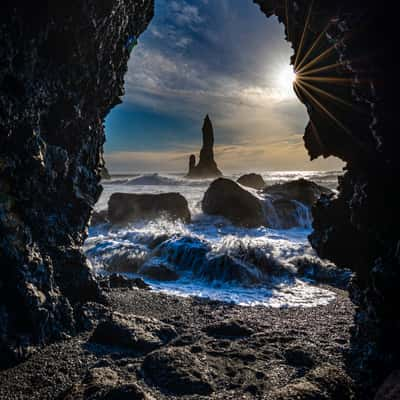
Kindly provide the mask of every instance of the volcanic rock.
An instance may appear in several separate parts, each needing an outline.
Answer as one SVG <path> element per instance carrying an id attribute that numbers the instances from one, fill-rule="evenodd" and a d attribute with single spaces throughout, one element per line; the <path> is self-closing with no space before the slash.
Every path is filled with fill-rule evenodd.
<path id="1" fill-rule="evenodd" d="M 395 400 L 400 399 L 400 369 L 392 372 L 389 376 L 379 388 L 377 393 L 374 400 Z"/>
<path id="2" fill-rule="evenodd" d="M 98 212 L 94 211 L 93 212 L 91 217 L 90 224 L 92 226 L 94 226 L 107 223 L 109 222 L 108 219 L 108 212 L 107 210 L 103 210 Z"/>
<path id="3" fill-rule="evenodd" d="M 138 273 L 147 277 L 153 279 L 160 281 L 175 281 L 180 278 L 176 271 L 170 266 L 163 262 L 153 258 L 153 259 L 146 263 L 139 269 Z"/>
<path id="4" fill-rule="evenodd" d="M 218 168 L 216 163 L 214 159 L 214 133 L 212 124 L 210 119 L 208 115 L 207 115 L 204 121 L 203 128 L 202 127 L 203 135 L 203 145 L 200 154 L 200 158 L 199 163 L 195 166 L 196 160 L 195 155 L 191 155 L 189 161 L 189 170 L 187 176 L 189 178 L 213 178 L 217 177 L 222 176 L 222 172 Z"/>
<path id="5" fill-rule="evenodd" d="M 108 366 L 102 367 L 95 367 L 89 370 L 82 382 L 73 386 L 64 395 L 60 397 L 60 400 L 154 400 L 153 397 L 147 394 L 134 382 L 129 382 L 119 376 L 117 372 Z"/>
<path id="6" fill-rule="evenodd" d="M 93 343 L 126 348 L 141 353 L 147 353 L 166 344 L 176 336 L 176 332 L 174 327 L 152 318 L 148 318 L 129 314 L 124 315 L 114 312 L 109 318 L 99 323 L 89 340 Z"/>
<path id="7" fill-rule="evenodd" d="M 221 321 L 214 324 L 210 325 L 205 328 L 206 333 L 211 336 L 220 337 L 236 338 L 249 336 L 255 332 L 252 329 L 248 327 L 240 321 L 234 320 L 224 320 L 226 321 Z"/>
<path id="8" fill-rule="evenodd" d="M 183 196 L 178 193 L 146 194 L 114 193 L 110 198 L 108 205 L 108 215 L 109 219 L 112 224 L 120 224 L 162 217 L 175 220 L 180 219 L 185 222 L 190 222 L 191 216 L 187 201 Z"/>
<path id="9" fill-rule="evenodd" d="M 116 289 L 117 288 L 126 288 L 130 289 L 135 288 L 150 290 L 150 286 L 144 282 L 142 278 L 137 278 L 129 279 L 122 275 L 114 273 L 99 281 L 102 288 Z"/>
<path id="10" fill-rule="evenodd" d="M 202 208 L 204 213 L 212 215 L 219 215 L 229 219 L 233 224 L 249 227 L 256 227 L 265 225 L 265 218 L 262 203 L 259 199 L 236 183 L 228 179 L 220 178 L 211 183 L 207 190 L 202 201 Z"/>
<path id="11" fill-rule="evenodd" d="M 146 28 L 153 15 L 153 0 L 115 0 L 100 2 L 88 0 L 75 2 L 65 1 L 35 3 L 20 0 L 6 1 L 1 4 L 0 23 L 0 174 L 0 367 L 8 366 L 22 359 L 37 345 L 45 344 L 76 332 L 73 308 L 76 302 L 101 299 L 100 292 L 81 250 L 91 212 L 101 193 L 100 180 L 104 134 L 104 120 L 110 109 L 120 102 L 129 54 L 126 43 L 130 36 L 138 37 Z"/>
<path id="12" fill-rule="evenodd" d="M 238 283 L 247 286 L 251 286 L 260 283 L 263 277 L 261 272 L 257 267 L 252 267 L 239 259 L 227 254 L 222 254 L 207 258 L 201 268 L 196 273 L 197 276 L 210 282 L 215 281 Z"/>
<path id="13" fill-rule="evenodd" d="M 140 267 L 145 261 L 148 255 L 147 251 L 144 247 L 139 245 L 117 253 L 113 255 L 106 260 L 104 265 L 105 269 L 109 272 L 113 272 L 136 273 Z"/>
<path id="14" fill-rule="evenodd" d="M 143 368 L 146 378 L 150 379 L 152 383 L 161 389 L 166 390 L 170 393 L 177 396 L 192 395 L 209 395 L 214 391 L 211 379 L 208 375 L 208 369 L 206 363 L 200 360 L 186 348 L 172 347 L 159 349 L 153 352 L 146 357 L 143 363 Z"/>
<path id="15" fill-rule="evenodd" d="M 111 175 L 110 175 L 108 170 L 104 165 L 102 169 L 101 168 L 100 176 L 102 180 L 107 180 L 111 179 Z"/>
<path id="16" fill-rule="evenodd" d="M 309 207 L 315 204 L 322 194 L 327 195 L 333 194 L 333 192 L 329 189 L 319 185 L 311 181 L 302 178 L 300 179 L 280 184 L 276 184 L 269 186 L 264 189 L 264 192 L 274 197 L 274 199 L 291 200 L 295 200 L 300 202 Z"/>
<path id="17" fill-rule="evenodd" d="M 247 174 L 240 177 L 237 181 L 241 185 L 245 186 L 259 190 L 264 189 L 266 185 L 266 183 L 261 175 L 253 173 L 249 174 Z"/>

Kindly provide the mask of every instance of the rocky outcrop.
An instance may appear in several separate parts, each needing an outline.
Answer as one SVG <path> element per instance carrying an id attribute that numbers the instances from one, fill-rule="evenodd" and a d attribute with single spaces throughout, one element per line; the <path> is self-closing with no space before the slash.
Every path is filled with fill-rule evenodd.
<path id="1" fill-rule="evenodd" d="M 204 213 L 212 215 L 220 215 L 230 220 L 235 224 L 247 227 L 257 227 L 265 224 L 265 217 L 262 204 L 259 199 L 236 183 L 228 179 L 220 178 L 211 183 L 204 196 L 202 202 L 202 208 Z"/>
<path id="2" fill-rule="evenodd" d="M 267 16 L 275 14 L 286 27 L 286 39 L 291 42 L 295 53 L 292 58 L 297 74 L 296 90 L 299 98 L 306 104 L 310 119 L 303 139 L 311 159 L 333 155 L 347 162 L 346 172 L 340 181 L 338 196 L 326 197 L 320 200 L 313 210 L 314 230 L 309 240 L 322 258 L 328 258 L 339 265 L 349 267 L 357 274 L 352 284 L 351 295 L 358 308 L 356 316 L 350 368 L 358 370 L 360 399 L 372 399 L 376 389 L 392 371 L 399 368 L 400 352 L 398 344 L 400 333 L 400 319 L 397 307 L 392 306 L 397 302 L 400 280 L 399 233 L 400 215 L 398 205 L 400 195 L 397 183 L 400 169 L 399 136 L 394 133 L 398 124 L 398 86 L 396 80 L 388 81 L 399 74 L 390 56 L 396 52 L 393 45 L 397 36 L 397 13 L 387 13 L 387 8 L 372 1 L 338 1 L 332 2 L 297 0 L 255 0 Z"/>
<path id="3" fill-rule="evenodd" d="M 103 166 L 102 147 L 104 140 L 103 120 L 111 108 L 118 103 L 123 92 L 123 79 L 129 56 L 127 43 L 131 37 L 137 37 L 146 27 L 153 15 L 153 0 L 113 0 L 101 3 L 94 0 L 45 2 L 32 3 L 20 0 L 4 0 L 0 17 L 0 192 L 0 368 L 9 365 L 26 356 L 31 348 L 76 332 L 77 327 L 73 310 L 75 303 L 87 300 L 100 300 L 100 292 L 81 250 L 92 208 L 100 195 L 100 172 Z"/>
<path id="4" fill-rule="evenodd" d="M 160 389 L 166 390 L 170 393 L 177 396 L 194 395 L 210 395 L 214 390 L 210 373 L 205 362 L 198 359 L 198 357 L 185 348 L 163 348 L 148 355 L 143 362 L 143 370 L 147 378 Z"/>
<path id="5" fill-rule="evenodd" d="M 207 115 L 204 121 L 203 128 L 202 127 L 203 135 L 203 145 L 200 154 L 200 159 L 198 164 L 196 166 L 196 159 L 195 155 L 191 155 L 189 161 L 189 170 L 187 176 L 189 178 L 214 178 L 222 176 L 222 172 L 218 168 L 216 163 L 214 159 L 214 133 L 212 124 L 210 119 L 208 115 Z"/>
<path id="6" fill-rule="evenodd" d="M 253 188 L 259 190 L 264 189 L 266 185 L 266 183 L 263 178 L 260 174 L 250 173 L 251 174 L 246 174 L 238 178 L 237 182 L 242 185 L 248 187 Z"/>
<path id="7" fill-rule="evenodd" d="M 272 185 L 265 188 L 264 193 L 273 196 L 277 200 L 294 200 L 300 202 L 305 205 L 309 207 L 313 206 L 321 196 L 323 194 L 328 196 L 334 194 L 331 190 L 306 179 L 299 179 L 297 180 L 291 181 L 279 184 Z"/>
<path id="8" fill-rule="evenodd" d="M 112 224 L 120 224 L 162 217 L 175 220 L 179 219 L 185 222 L 190 222 L 191 216 L 188 206 L 188 202 L 183 196 L 178 193 L 148 194 L 114 193 L 110 198 L 108 205 L 108 218 Z"/>
<path id="9" fill-rule="evenodd" d="M 111 176 L 107 168 L 105 167 L 107 166 L 103 166 L 103 167 L 100 172 L 100 178 L 103 180 L 107 180 L 111 179 Z"/>
<path id="10" fill-rule="evenodd" d="M 152 396 L 146 393 L 139 387 L 135 381 L 129 380 L 120 376 L 118 372 L 109 366 L 95 366 L 89 370 L 81 383 L 73 385 L 67 392 L 60 396 L 60 400 L 92 400 L 96 399 L 111 400 L 123 399 L 138 400 L 155 400 Z"/>
<path id="11" fill-rule="evenodd" d="M 108 318 L 98 324 L 91 337 L 90 341 L 97 344 L 120 347 L 139 353 L 148 353 L 164 345 L 173 339 L 177 335 L 173 326 L 161 322 L 153 318 L 149 318 L 133 315 L 124 315 L 115 312 Z"/>

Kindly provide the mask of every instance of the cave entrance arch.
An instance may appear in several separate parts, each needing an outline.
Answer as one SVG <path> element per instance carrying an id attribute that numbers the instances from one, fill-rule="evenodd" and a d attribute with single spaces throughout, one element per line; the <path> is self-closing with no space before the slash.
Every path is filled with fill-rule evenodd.
<path id="1" fill-rule="evenodd" d="M 123 77 L 128 59 L 127 41 L 144 31 L 153 14 L 152 1 L 127 1 L 106 3 L 62 2 L 30 5 L 23 1 L 5 1 L 0 16 L 0 48 L 6 62 L 1 65 L 0 174 L 1 189 L 0 214 L 1 243 L 0 306 L 2 364 L 12 363 L 26 356 L 31 346 L 62 338 L 65 333 L 74 333 L 77 326 L 71 305 L 76 306 L 78 292 L 98 299 L 99 291 L 90 274 L 81 250 L 90 213 L 100 193 L 99 176 L 103 139 L 102 121 L 121 96 Z M 377 386 L 393 370 L 399 367 L 399 353 L 397 342 L 399 335 L 398 313 L 395 306 L 399 284 L 398 235 L 398 194 L 392 187 L 398 179 L 398 136 L 392 133 L 397 97 L 395 85 L 383 88 L 383 78 L 397 76 L 396 65 L 387 61 L 386 55 L 393 51 L 389 38 L 395 37 L 396 13 L 384 15 L 385 7 L 378 8 L 372 2 L 342 1 L 337 2 L 277 0 L 256 0 L 266 15 L 275 14 L 286 27 L 288 36 L 296 51 L 320 37 L 334 64 L 341 64 L 332 73 L 336 83 L 345 78 L 352 88 L 342 88 L 334 95 L 364 111 L 364 118 L 340 105 L 333 114 L 343 126 L 335 126 L 318 116 L 321 107 L 310 97 L 300 94 L 307 107 L 312 122 L 305 136 L 306 146 L 311 156 L 336 155 L 347 162 L 347 173 L 341 182 L 339 198 L 320 205 L 316 217 L 314 244 L 320 254 L 341 263 L 348 263 L 358 274 L 352 293 L 359 306 L 354 338 L 357 364 L 363 366 L 368 377 L 366 386 Z M 306 42 L 301 47 L 304 26 L 308 26 Z M 316 80 L 318 89 L 326 91 L 321 80 Z M 71 80 L 59 80 L 67 72 Z"/>

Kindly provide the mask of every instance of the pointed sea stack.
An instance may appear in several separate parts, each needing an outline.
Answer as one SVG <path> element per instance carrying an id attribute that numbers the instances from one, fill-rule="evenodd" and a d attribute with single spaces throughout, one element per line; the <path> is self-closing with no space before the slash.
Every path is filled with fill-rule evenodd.
<path id="1" fill-rule="evenodd" d="M 203 145 L 200 154 L 200 158 L 199 163 L 195 166 L 196 158 L 194 155 L 190 155 L 189 166 L 189 171 L 187 177 L 190 178 L 213 178 L 222 176 L 222 172 L 218 168 L 216 163 L 214 159 L 214 153 L 213 149 L 214 143 L 214 133 L 211 121 L 208 115 L 207 115 L 204 121 L 203 128 L 202 127 L 203 135 Z"/>

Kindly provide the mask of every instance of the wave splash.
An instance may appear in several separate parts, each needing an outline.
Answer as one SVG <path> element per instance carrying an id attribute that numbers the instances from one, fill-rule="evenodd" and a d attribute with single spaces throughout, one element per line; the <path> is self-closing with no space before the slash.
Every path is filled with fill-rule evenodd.
<path id="1" fill-rule="evenodd" d="M 140 276 L 156 290 L 182 296 L 198 296 L 250 306 L 259 305 L 271 307 L 310 307 L 327 304 L 335 298 L 334 292 L 317 285 L 322 283 L 345 288 L 350 277 L 350 272 L 337 269 L 334 265 L 318 258 L 306 239 L 311 230 L 312 219 L 309 207 L 295 200 L 278 209 L 271 198 L 252 192 L 262 200 L 270 228 L 263 227 L 251 229 L 234 226 L 222 217 L 205 215 L 201 210 L 201 200 L 210 182 L 185 179 L 183 175 L 173 174 L 143 174 L 131 176 L 117 177 L 103 183 L 104 191 L 97 205 L 97 210 L 106 209 L 109 196 L 114 192 L 139 193 L 159 193 L 177 191 L 187 198 L 193 219 L 190 224 L 172 222 L 161 219 L 149 222 L 140 222 L 121 228 L 104 225 L 90 228 L 85 245 L 86 254 L 99 275 L 117 272 L 134 277 Z M 329 172 L 308 173 L 290 172 L 286 173 L 270 173 L 263 178 L 270 184 L 289 181 L 301 177 L 314 179 L 320 184 L 332 187 L 337 173 Z M 289 219 L 296 228 L 287 229 Z"/>

